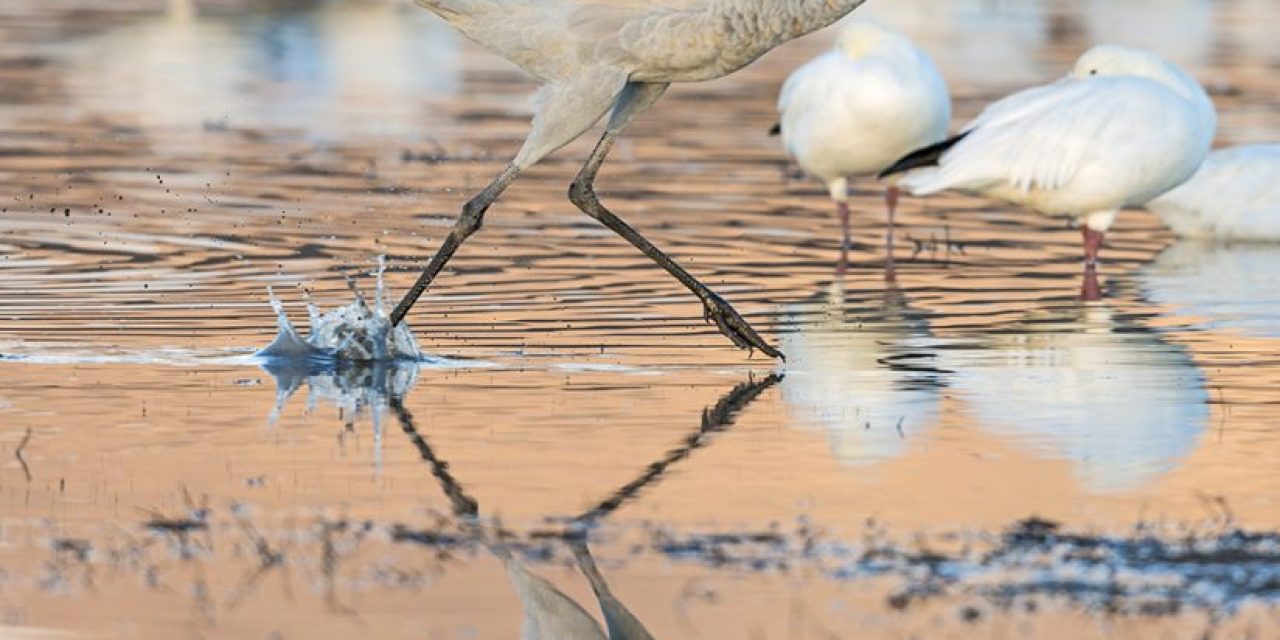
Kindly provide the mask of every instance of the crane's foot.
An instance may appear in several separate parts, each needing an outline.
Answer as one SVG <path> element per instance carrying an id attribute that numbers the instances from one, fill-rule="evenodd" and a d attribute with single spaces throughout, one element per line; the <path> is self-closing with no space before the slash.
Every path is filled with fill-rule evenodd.
<path id="1" fill-rule="evenodd" d="M 704 319 L 709 323 L 713 321 L 720 331 L 738 346 L 744 349 L 753 350 L 757 349 L 768 356 L 785 360 L 785 356 L 779 351 L 767 343 L 756 331 L 733 307 L 717 294 L 709 293 L 704 300 Z"/>

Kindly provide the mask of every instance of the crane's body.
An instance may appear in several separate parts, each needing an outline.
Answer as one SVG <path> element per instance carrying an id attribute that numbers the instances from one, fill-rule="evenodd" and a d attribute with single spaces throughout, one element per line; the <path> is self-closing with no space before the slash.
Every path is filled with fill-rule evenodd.
<path id="1" fill-rule="evenodd" d="M 515 0 L 415 0 L 420 5 L 436 13 L 469 38 L 513 62 L 544 82 L 573 81 L 582 76 L 585 68 L 608 68 L 635 82 L 694 82 L 718 78 L 740 69 L 782 43 L 828 25 L 848 13 L 860 2 L 813 0 Z"/>
<path id="2" fill-rule="evenodd" d="M 950 99 L 945 82 L 929 57 L 906 38 L 884 27 L 863 21 L 850 21 L 842 27 L 835 47 L 796 70 L 785 82 L 779 99 L 780 131 L 787 151 L 805 172 L 825 183 L 842 222 L 842 268 L 849 242 L 848 186 L 851 178 L 873 176 L 912 150 L 938 142 L 947 135 L 951 114 Z M 896 187 L 887 188 L 888 220 L 886 276 L 892 277 L 892 232 Z"/>
<path id="3" fill-rule="evenodd" d="M 606 114 L 611 112 L 605 133 L 569 189 L 569 198 L 579 209 L 617 233 L 671 274 L 703 302 L 705 317 L 738 346 L 781 357 L 734 308 L 600 203 L 594 189 L 595 177 L 620 134 L 635 117 L 652 106 L 671 83 L 713 79 L 735 71 L 781 43 L 829 25 L 859 6 L 864 0 L 416 0 L 419 4 L 439 15 L 467 37 L 519 65 L 542 82 L 530 134 L 507 168 L 484 190 L 469 201 L 430 263 L 390 316 L 396 326 L 465 240 L 480 229 L 486 211 L 522 171 L 583 134 Z"/>

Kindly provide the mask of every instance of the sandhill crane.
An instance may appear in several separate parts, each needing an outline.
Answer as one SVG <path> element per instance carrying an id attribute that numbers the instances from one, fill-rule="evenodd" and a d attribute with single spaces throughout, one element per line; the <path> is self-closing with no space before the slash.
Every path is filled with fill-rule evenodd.
<path id="1" fill-rule="evenodd" d="M 957 136 L 909 155 L 881 174 L 886 175 L 916 169 L 900 181 L 912 194 L 923 195 L 951 189 L 979 194 L 1024 205 L 1048 215 L 1075 217 L 1083 232 L 1086 272 L 1085 298 L 1096 298 L 1096 260 L 1104 236 L 1122 207 L 1140 206 L 1191 178 L 1208 153 L 1216 128 L 1216 112 L 1204 89 L 1183 70 L 1150 52 L 1114 45 L 1099 45 L 1082 54 L 1070 75 L 1054 83 L 1020 92 L 992 104 Z"/>
<path id="2" fill-rule="evenodd" d="M 773 357 L 781 357 L 735 309 L 633 228 L 602 205 L 594 190 L 595 177 L 621 132 L 640 114 L 652 106 L 672 83 L 711 80 L 740 69 L 778 45 L 831 24 L 861 4 L 863 0 L 533 0 L 415 0 L 473 40 L 513 62 L 541 81 L 531 132 L 510 164 L 482 191 L 469 201 L 421 276 L 393 311 L 391 322 L 397 325 L 465 240 L 480 228 L 486 211 L 523 170 L 577 138 L 610 112 L 605 132 L 569 189 L 569 199 L 581 210 L 634 245 L 696 295 L 704 303 L 704 317 L 741 348 L 758 349 Z"/>

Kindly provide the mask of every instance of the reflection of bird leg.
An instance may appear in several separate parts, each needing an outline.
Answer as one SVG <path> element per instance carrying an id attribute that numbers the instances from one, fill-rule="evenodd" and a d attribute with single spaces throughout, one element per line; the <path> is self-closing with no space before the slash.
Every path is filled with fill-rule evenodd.
<path id="1" fill-rule="evenodd" d="M 588 549 L 585 535 L 572 529 L 593 523 L 615 511 L 638 494 L 640 490 L 659 480 L 671 465 L 690 456 L 693 451 L 706 445 L 710 434 L 724 430 L 733 424 L 739 414 L 765 391 L 782 380 L 782 374 L 773 374 L 759 381 L 750 380 L 736 386 L 710 407 L 704 409 L 698 430 L 661 460 L 650 465 L 641 477 L 618 490 L 608 499 L 574 519 L 570 529 L 561 536 L 574 555 L 580 569 L 591 585 L 605 619 L 610 640 L 651 640 L 652 636 L 643 625 L 611 592 Z M 476 520 L 478 504 L 449 472 L 448 464 L 436 456 L 430 445 L 417 429 L 413 417 L 399 397 L 393 396 L 389 402 L 404 432 L 408 436 L 450 500 L 454 514 L 467 523 L 466 529 L 505 565 L 521 598 L 526 601 L 526 625 L 554 630 L 550 637 L 595 638 L 600 637 L 593 621 L 579 606 L 544 580 L 528 572 L 497 536 L 488 536 Z"/>
<path id="2" fill-rule="evenodd" d="M 765 391 L 782 380 L 783 375 L 773 374 L 760 381 L 750 380 L 736 386 L 718 400 L 714 406 L 704 409 L 699 429 L 687 438 L 681 446 L 669 452 L 660 460 L 650 465 L 640 477 L 619 489 L 610 497 L 574 520 L 573 526 L 592 524 L 612 513 L 637 495 L 644 488 L 657 482 L 671 465 L 690 456 L 693 451 L 706 445 L 710 434 L 724 430 L 733 424 L 737 416 Z M 565 542 L 573 553 L 579 568 L 591 585 L 605 618 L 609 639 L 614 640 L 651 640 L 652 636 L 638 619 L 613 595 L 587 547 L 586 535 L 571 533 L 565 536 Z"/>
<path id="3" fill-rule="evenodd" d="M 653 637 L 644 626 L 613 594 L 598 567 L 587 546 L 585 537 L 577 536 L 567 536 L 566 543 L 574 555 L 579 569 L 588 580 L 598 601 L 606 622 L 609 640 L 652 640 Z"/>
<path id="4" fill-rule="evenodd" d="M 1097 274 L 1097 269 L 1095 264 L 1087 264 L 1082 275 L 1082 281 L 1080 297 L 1081 301 L 1097 301 L 1102 300 L 1101 290 Z"/>
<path id="5" fill-rule="evenodd" d="M 898 187 L 894 186 L 888 186 L 885 197 L 887 210 L 886 254 L 884 277 L 885 281 L 891 283 L 896 283 L 896 265 L 894 255 L 895 233 L 895 216 L 900 194 Z"/>
<path id="6" fill-rule="evenodd" d="M 617 490 L 609 497 L 574 519 L 577 524 L 591 524 L 612 513 L 638 495 L 641 490 L 659 480 L 666 472 L 669 466 L 690 456 L 692 452 L 706 445 L 711 434 L 725 430 L 733 424 L 739 414 L 766 390 L 783 380 L 783 374 L 772 374 L 760 381 L 750 380 L 738 385 L 722 397 L 714 406 L 704 409 L 700 426 L 696 431 L 685 439 L 682 445 L 670 451 L 661 459 L 649 465 L 641 476 Z"/>
<path id="7" fill-rule="evenodd" d="M 615 511 L 665 474 L 669 466 L 688 457 L 693 451 L 706 445 L 709 435 L 726 429 L 733 424 L 739 414 L 744 410 L 766 390 L 783 380 L 783 374 L 772 374 L 761 380 L 749 380 L 736 386 L 722 397 L 711 407 L 704 409 L 698 430 L 686 438 L 683 444 L 667 453 L 662 459 L 648 466 L 643 475 L 614 492 L 610 497 L 574 519 L 577 524 L 592 523 Z M 399 397 L 391 397 L 389 403 L 402 428 L 431 470 L 449 499 L 455 515 L 470 519 L 478 514 L 478 504 L 449 472 L 448 463 L 438 458 L 427 441 L 417 430 L 413 417 Z"/>
<path id="8" fill-rule="evenodd" d="M 427 462 L 449 500 L 456 516 L 472 520 L 478 514 L 478 502 L 468 495 L 457 480 L 449 472 L 447 463 L 439 459 L 426 441 L 417 430 L 412 415 L 403 404 L 401 399 L 393 396 L 390 400 L 390 405 L 401 425 L 402 429 L 417 449 L 423 460 Z"/>

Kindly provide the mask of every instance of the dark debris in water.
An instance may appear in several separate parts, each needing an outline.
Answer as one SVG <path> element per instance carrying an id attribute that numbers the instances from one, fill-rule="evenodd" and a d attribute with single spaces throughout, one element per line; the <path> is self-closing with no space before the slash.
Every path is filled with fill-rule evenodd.
<path id="1" fill-rule="evenodd" d="M 823 575 L 844 583 L 887 578 L 896 584 L 886 599 L 886 607 L 900 611 L 933 600 L 968 602 L 979 600 L 998 608 L 1031 612 L 1053 602 L 1107 615 L 1170 616 L 1193 610 L 1226 616 L 1248 603 L 1280 604 L 1280 532 L 1251 531 L 1217 523 L 1204 527 L 1142 524 L 1127 534 L 1099 534 L 1068 531 L 1058 523 L 1035 517 L 1017 522 L 1002 533 L 967 532 L 916 537 L 910 546 L 895 542 L 872 522 L 858 543 L 834 539 L 802 522 L 792 531 L 775 526 L 761 531 L 681 533 L 659 525 L 642 526 L 642 540 L 628 547 L 630 556 L 658 555 L 682 563 L 693 562 L 716 570 L 775 573 L 817 569 Z M 441 551 L 471 551 L 476 543 L 465 536 L 434 529 L 414 530 L 397 524 L 392 537 L 397 542 L 409 542 Z M 559 554 L 546 531 L 517 535 L 506 531 L 507 544 L 529 562 L 559 562 Z M 960 618 L 974 621 L 982 612 L 967 603 Z"/>
<path id="2" fill-rule="evenodd" d="M 933 599 L 980 599 L 1002 608 L 1036 609 L 1036 601 L 1057 601 L 1098 613 L 1164 617 L 1195 609 L 1215 615 L 1230 614 L 1246 603 L 1280 604 L 1280 532 L 1263 532 L 1218 525 L 1213 529 L 1143 525 L 1128 534 L 1097 534 L 1066 531 L 1059 523 L 1034 517 L 1018 522 L 999 535 L 976 533 L 937 536 L 950 549 L 912 548 L 894 544 L 875 532 L 857 545 L 801 535 L 779 537 L 775 532 L 759 534 L 703 534 L 679 536 L 660 530 L 655 533 L 652 550 L 677 560 L 696 561 L 712 567 L 783 571 L 799 561 L 820 567 L 825 575 L 845 582 L 888 576 L 902 581 L 886 601 L 891 609 L 904 609 Z"/>
<path id="3" fill-rule="evenodd" d="M 279 527 L 253 521 L 251 508 L 237 503 L 218 510 L 189 498 L 181 515 L 150 514 L 138 529 L 116 528 L 105 538 L 50 536 L 50 560 L 32 583 L 65 592 L 106 576 L 140 573 L 144 584 L 168 588 L 184 575 L 181 567 L 218 562 L 243 567 L 244 581 L 223 598 L 235 603 L 250 597 L 268 574 L 287 580 L 308 580 L 333 611 L 346 611 L 353 592 L 393 588 L 423 589 L 460 564 L 481 560 L 496 545 L 531 567 L 572 565 L 575 545 L 591 545 L 616 568 L 642 558 L 657 557 L 730 575 L 793 575 L 811 579 L 818 576 L 883 595 L 886 610 L 906 611 L 932 602 L 955 607 L 957 620 L 973 622 L 996 611 L 1033 613 L 1058 606 L 1106 616 L 1165 617 L 1197 612 L 1223 621 L 1247 605 L 1280 605 L 1280 532 L 1248 530 L 1220 520 L 1195 525 L 1141 524 L 1124 533 L 1087 533 L 1045 519 L 1029 518 L 998 532 L 919 533 L 902 541 L 881 523 L 871 521 L 857 537 L 831 535 L 803 519 L 790 526 L 775 524 L 758 530 L 689 532 L 658 524 L 564 528 L 564 520 L 548 519 L 544 527 L 518 531 L 493 520 L 433 513 L 418 523 L 386 523 L 325 516 Z"/>

